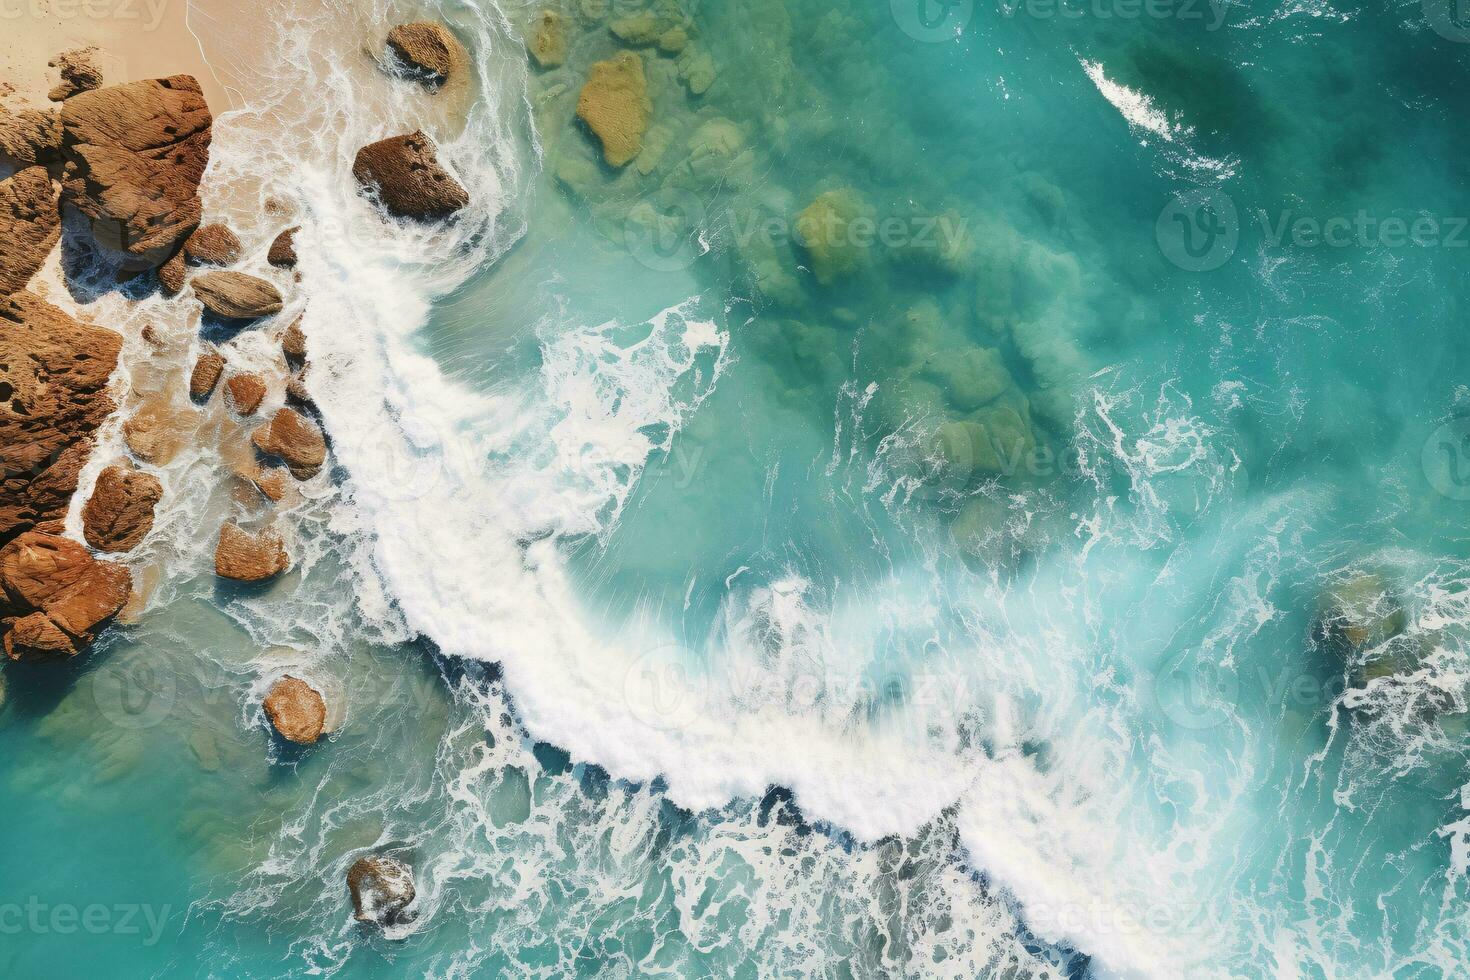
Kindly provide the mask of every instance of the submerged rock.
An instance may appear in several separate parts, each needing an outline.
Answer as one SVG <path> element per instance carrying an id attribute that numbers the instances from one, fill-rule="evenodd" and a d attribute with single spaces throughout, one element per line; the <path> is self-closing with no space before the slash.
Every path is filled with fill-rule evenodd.
<path id="1" fill-rule="evenodd" d="M 126 462 L 108 466 L 98 477 L 91 495 L 82 511 L 84 537 L 89 545 L 102 552 L 128 552 L 142 541 L 153 525 L 156 506 L 162 495 L 162 483 L 154 476 L 140 471 Z"/>
<path id="2" fill-rule="evenodd" d="M 115 408 L 106 390 L 121 348 L 121 336 L 111 331 L 82 323 L 25 290 L 0 300 L 0 544 L 31 528 L 59 532 L 84 463 L 91 451 L 94 432 Z"/>
<path id="3" fill-rule="evenodd" d="M 263 701 L 263 707 L 274 730 L 285 740 L 302 745 L 314 744 L 324 732 L 326 717 L 325 703 L 320 693 L 304 680 L 287 675 L 274 684 Z"/>
<path id="4" fill-rule="evenodd" d="M 195 363 L 191 373 L 189 385 L 191 398 L 197 401 L 206 401 L 213 393 L 221 377 L 225 364 L 223 356 L 215 349 L 211 347 L 201 352 Z"/>
<path id="5" fill-rule="evenodd" d="M 417 131 L 410 134 L 393 137 L 365 146 L 358 151 L 353 168 L 354 177 L 365 190 L 375 190 L 386 210 L 394 216 L 422 220 L 447 218 L 468 206 L 469 198 L 464 188 L 438 163 L 434 145 L 424 133 Z"/>
<path id="6" fill-rule="evenodd" d="M 273 241 L 268 250 L 267 260 L 270 265 L 283 268 L 294 268 L 297 263 L 297 255 L 295 247 L 295 234 L 301 229 L 297 226 L 282 231 Z"/>
<path id="7" fill-rule="evenodd" d="M 197 81 L 189 75 L 140 81 L 80 93 L 63 103 L 60 114 L 62 132 L 61 151 L 64 158 L 63 189 L 66 199 L 90 219 L 98 240 L 139 260 L 145 266 L 155 266 L 167 259 L 198 224 L 203 210 L 197 192 L 207 162 L 212 133 L 212 117 Z"/>
<path id="8" fill-rule="evenodd" d="M 274 285 L 257 277 L 234 271 L 214 271 L 195 277 L 192 281 L 192 288 L 206 310 L 212 314 L 223 319 L 241 320 L 256 319 L 279 312 L 283 306 L 282 297 Z"/>
<path id="9" fill-rule="evenodd" d="M 606 163 L 619 168 L 634 159 L 641 150 L 643 134 L 647 129 L 652 108 L 647 92 L 647 84 L 641 58 L 633 52 L 622 52 L 613 58 L 593 64 L 578 99 L 577 114 L 600 141 Z"/>
<path id="10" fill-rule="evenodd" d="M 528 51 L 538 66 L 545 68 L 551 68 L 559 66 L 565 62 L 567 54 L 566 23 L 563 15 L 555 11 L 547 9 L 537 14 L 534 20 L 528 41 Z"/>
<path id="11" fill-rule="evenodd" d="M 60 239 L 59 190 L 44 167 L 31 166 L 0 182 L 0 239 L 5 245 L 0 251 L 0 295 L 8 295 L 24 288 L 41 268 Z"/>
<path id="12" fill-rule="evenodd" d="M 394 27 L 387 36 L 387 45 L 399 63 L 407 69 L 407 74 L 436 90 L 451 80 L 463 78 L 467 72 L 469 60 L 464 47 L 448 28 L 437 22 L 417 22 Z"/>
<path id="13" fill-rule="evenodd" d="M 0 551 L 0 630 L 4 631 L 3 646 L 8 659 L 30 661 L 62 660 L 76 655 L 94 641 L 97 631 L 124 606 L 131 592 L 131 574 L 122 566 L 94 559 L 82 544 L 55 535 L 33 531 L 18 536 Z"/>
<path id="14" fill-rule="evenodd" d="M 267 392 L 267 387 L 264 381 L 258 374 L 248 372 L 234 375 L 227 380 L 226 385 L 231 407 L 240 415 L 251 415 L 258 409 Z"/>
<path id="15" fill-rule="evenodd" d="M 356 921 L 380 925 L 391 925 L 411 919 L 407 909 L 417 895 L 411 867 L 399 859 L 386 855 L 371 855 L 361 858 L 352 865 L 347 874 L 347 882 L 351 895 Z"/>
<path id="16" fill-rule="evenodd" d="M 319 471 L 326 459 L 326 442 L 321 430 L 310 420 L 293 409 L 286 407 L 278 410 L 267 424 L 255 430 L 252 440 L 257 449 L 265 455 L 282 459 L 297 479 L 307 479 Z"/>
<path id="17" fill-rule="evenodd" d="M 289 557 L 280 536 L 269 530 L 251 534 L 234 524 L 226 523 L 220 529 L 215 559 L 215 571 L 219 577 L 242 582 L 259 582 L 278 576 L 289 567 Z"/>
<path id="18" fill-rule="evenodd" d="M 1407 624 L 1407 617 L 1401 600 L 1387 582 L 1374 573 L 1358 572 L 1333 586 L 1319 600 L 1314 631 L 1319 639 L 1340 655 L 1348 656 L 1382 644 L 1403 632 Z"/>
<path id="19" fill-rule="evenodd" d="M 971 347 L 966 349 L 937 351 L 928 358 L 924 367 L 924 375 L 938 385 L 955 408 L 962 412 L 970 412 L 989 404 L 1011 387 L 1012 380 L 996 349 Z"/>
<path id="20" fill-rule="evenodd" d="M 214 223 L 198 227 L 185 241 L 183 251 L 187 261 L 193 264 L 227 265 L 237 260 L 241 253 L 241 243 L 237 235 L 225 225 L 221 223 Z"/>
<path id="21" fill-rule="evenodd" d="M 125 443 L 134 456 L 146 463 L 162 466 L 172 461 L 183 448 L 186 438 L 179 414 L 166 402 L 156 400 L 145 403 L 123 423 L 123 434 Z"/>
<path id="22" fill-rule="evenodd" d="M 865 263 L 872 241 L 863 227 L 854 223 L 864 220 L 872 221 L 867 207 L 857 192 L 848 188 L 823 193 L 797 216 L 794 229 L 796 242 L 807 252 L 814 276 L 821 285 L 830 285 L 857 272 Z"/>

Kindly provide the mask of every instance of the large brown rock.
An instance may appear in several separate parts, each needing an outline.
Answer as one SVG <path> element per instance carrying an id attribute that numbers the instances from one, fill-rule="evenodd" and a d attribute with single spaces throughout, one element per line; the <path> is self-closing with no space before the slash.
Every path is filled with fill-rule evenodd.
<path id="1" fill-rule="evenodd" d="M 242 247 L 238 236 L 223 223 L 212 223 L 198 227 L 185 241 L 183 251 L 187 261 L 194 264 L 227 265 L 237 260 L 241 253 Z"/>
<path id="2" fill-rule="evenodd" d="M 319 427 L 300 413 L 287 406 L 276 411 L 267 424 L 255 430 L 251 439 L 258 450 L 268 456 L 281 458 L 297 479 L 307 479 L 319 471 L 326 459 L 326 446 L 325 439 Z"/>
<path id="3" fill-rule="evenodd" d="M 25 290 L 0 299 L 0 545 L 30 528 L 59 532 L 83 464 L 90 453 L 95 430 L 115 408 L 105 390 L 121 349 L 121 337 L 114 332 L 79 322 Z"/>
<path id="4" fill-rule="evenodd" d="M 276 236 L 269 248 L 267 256 L 268 263 L 273 266 L 283 268 L 294 268 L 298 259 L 295 244 L 295 233 L 300 230 L 299 225 L 285 230 Z"/>
<path id="5" fill-rule="evenodd" d="M 395 216 L 423 220 L 447 218 L 466 207 L 470 200 L 464 188 L 439 165 L 433 143 L 424 133 L 417 131 L 408 135 L 393 137 L 362 147 L 357 153 L 352 172 L 362 188 L 376 191 L 385 209 Z"/>
<path id="6" fill-rule="evenodd" d="M 142 266 L 157 266 L 168 258 L 199 223 L 202 211 L 197 191 L 207 161 L 212 132 L 212 117 L 197 81 L 189 75 L 180 75 L 107 87 L 75 95 L 61 105 L 63 191 L 67 199 L 91 219 L 98 241 L 129 254 Z"/>
<path id="7" fill-rule="evenodd" d="M 288 741 L 302 745 L 314 744 L 323 733 L 326 721 L 326 706 L 321 694 L 303 680 L 289 675 L 274 683 L 263 702 L 263 706 L 272 726 L 279 735 Z"/>
<path id="8" fill-rule="evenodd" d="M 408 907 L 415 898 L 416 890 L 411 867 L 399 859 L 386 855 L 368 855 L 355 862 L 348 871 L 347 880 L 357 921 L 381 925 L 391 925 L 409 919 Z"/>
<path id="9" fill-rule="evenodd" d="M 161 265 L 158 270 L 158 278 L 164 292 L 169 296 L 177 296 L 182 290 L 186 282 L 187 270 L 184 253 L 181 249 Z"/>
<path id="10" fill-rule="evenodd" d="M 641 150 L 643 135 L 647 128 L 652 109 L 648 94 L 642 60 L 637 54 L 625 51 L 608 60 L 594 63 L 579 96 L 576 114 L 600 140 L 606 162 L 613 167 L 621 167 L 635 158 Z"/>
<path id="11" fill-rule="evenodd" d="M 82 511 L 84 537 L 89 545 L 102 552 L 126 552 L 135 547 L 152 528 L 156 506 L 162 495 L 162 485 L 155 476 L 140 471 L 129 464 L 119 463 L 108 467 L 98 476 L 91 495 Z"/>
<path id="12" fill-rule="evenodd" d="M 212 271 L 196 277 L 190 283 L 207 312 L 223 319 L 254 319 L 274 314 L 282 309 L 283 303 L 280 293 L 271 283 L 257 277 L 234 271 Z"/>
<path id="13" fill-rule="evenodd" d="M 221 377 L 225 364 L 223 356 L 215 349 L 211 347 L 201 352 L 191 372 L 190 381 L 190 397 L 197 401 L 206 401 L 213 393 Z"/>
<path id="14" fill-rule="evenodd" d="M 8 295 L 24 288 L 44 263 L 60 238 L 59 192 L 44 167 L 34 166 L 22 170 L 0 183 L 0 274 L 0 295 Z"/>
<path id="15" fill-rule="evenodd" d="M 94 641 L 97 631 L 123 607 L 131 592 L 131 575 L 123 566 L 96 560 L 82 544 L 55 535 L 32 531 L 14 538 L 0 553 L 0 628 L 5 653 L 10 660 L 42 661 L 64 659 L 76 655 Z"/>
<path id="16" fill-rule="evenodd" d="M 34 109 L 13 110 L 0 105 L 0 156 L 21 166 L 46 165 L 60 159 L 62 130 L 58 112 Z"/>
<path id="17" fill-rule="evenodd" d="M 269 530 L 251 534 L 233 524 L 223 524 L 220 529 L 215 560 L 215 570 L 218 577 L 244 582 L 260 582 L 280 574 L 289 567 L 289 557 L 280 536 Z"/>
<path id="18" fill-rule="evenodd" d="M 468 68 L 468 56 L 462 44 L 443 24 L 432 22 L 416 22 L 394 27 L 387 36 L 387 45 L 400 64 L 410 76 L 423 82 L 432 89 L 437 89 L 449 81 L 463 78 Z"/>
<path id="19" fill-rule="evenodd" d="M 267 387 L 263 378 L 256 373 L 246 372 L 233 375 L 227 380 L 226 386 L 231 406 L 239 415 L 251 415 L 258 409 L 267 392 Z"/>

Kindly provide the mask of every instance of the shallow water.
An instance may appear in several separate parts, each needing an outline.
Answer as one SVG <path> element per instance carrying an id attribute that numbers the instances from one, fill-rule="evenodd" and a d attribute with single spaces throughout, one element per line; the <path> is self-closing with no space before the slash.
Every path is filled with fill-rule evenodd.
<path id="1" fill-rule="evenodd" d="M 297 508 L 302 570 L 262 593 L 218 590 L 194 529 L 220 502 L 191 497 L 147 546 L 172 558 L 152 609 L 67 673 L 9 670 L 0 728 L 13 842 L 0 863 L 21 904 L 108 908 L 105 928 L 27 926 L 0 947 L 6 975 L 53 973 L 630 976 L 1453 976 L 1465 971 L 1467 618 L 1461 316 L 1470 241 L 1460 106 L 1470 50 L 1420 7 L 1155 5 L 926 5 L 758 1 L 685 6 L 694 47 L 678 57 L 641 47 L 654 113 L 643 159 L 607 169 L 573 112 L 587 65 L 621 49 L 607 25 L 644 9 L 632 3 L 567 7 L 569 61 L 551 72 L 528 67 L 521 44 L 533 7 L 438 8 L 476 54 L 476 85 L 424 122 L 477 200 L 474 212 L 444 232 L 389 226 L 354 197 L 346 171 L 356 145 L 421 122 L 435 103 L 384 78 L 364 55 L 387 25 L 425 10 L 299 5 L 273 29 L 190 8 L 207 55 L 251 98 L 219 126 L 212 186 L 267 172 L 262 191 L 298 200 L 313 384 L 339 464 Z M 297 756 L 269 743 L 254 705 L 287 666 L 315 676 L 346 711 L 333 740 Z M 418 871 L 418 920 L 382 938 L 352 925 L 342 875 L 370 847 L 404 854 Z M 1365 572 L 1403 613 L 1395 633 L 1345 648 L 1318 630 L 1322 597 Z M 824 265 L 798 217 L 816 200 L 875 229 Z M 703 52 L 716 76 L 699 97 L 686 80 Z M 207 480 L 197 460 L 169 480 Z M 132 904 L 141 935 L 115 921 Z"/>

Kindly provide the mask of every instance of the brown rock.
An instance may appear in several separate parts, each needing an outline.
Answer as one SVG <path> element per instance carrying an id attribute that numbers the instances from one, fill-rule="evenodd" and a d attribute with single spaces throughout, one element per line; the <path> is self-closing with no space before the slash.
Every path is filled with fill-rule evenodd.
<path id="1" fill-rule="evenodd" d="M 44 263 L 60 238 L 59 192 L 44 167 L 33 165 L 0 182 L 0 242 L 5 243 L 0 250 L 0 295 L 8 295 L 25 287 Z"/>
<path id="2" fill-rule="evenodd" d="M 51 101 L 60 102 L 86 91 L 94 90 L 100 87 L 103 79 L 101 71 L 93 61 L 94 48 L 74 50 L 62 53 L 48 62 L 49 67 L 58 68 L 62 81 L 50 90 L 48 97 Z"/>
<path id="3" fill-rule="evenodd" d="M 115 408 L 105 391 L 118 358 L 122 337 L 110 331 L 81 323 L 25 290 L 0 299 L 0 544 L 29 529 L 57 530 L 75 491 L 80 470 L 91 450 L 93 433 Z"/>
<path id="4" fill-rule="evenodd" d="M 194 264 L 227 265 L 237 260 L 241 253 L 241 243 L 236 234 L 221 222 L 201 226 L 191 233 L 184 243 L 183 252 L 188 262 Z"/>
<path id="5" fill-rule="evenodd" d="M 291 408 L 283 407 L 276 412 L 267 424 L 255 430 L 252 440 L 257 449 L 265 455 L 282 459 L 297 479 L 308 479 L 319 471 L 326 459 L 326 443 L 321 430 L 310 420 Z"/>
<path id="6" fill-rule="evenodd" d="M 158 270 L 159 281 L 167 295 L 176 296 L 181 292 L 185 284 L 186 276 L 186 264 L 184 254 L 181 250 L 168 259 Z"/>
<path id="7" fill-rule="evenodd" d="M 153 525 L 155 508 L 162 494 L 161 482 L 152 475 L 139 471 L 128 463 L 110 465 L 99 475 L 91 495 L 82 511 L 85 540 L 95 549 L 105 552 L 126 552 L 135 547 L 147 534 Z"/>
<path id="8" fill-rule="evenodd" d="M 191 283 L 194 292 L 208 312 L 223 319 L 253 319 L 274 314 L 282 310 L 283 302 L 277 289 L 269 282 L 247 274 L 233 271 L 215 271 L 196 276 Z"/>
<path id="9" fill-rule="evenodd" d="M 208 348 L 199 355 L 192 370 L 190 380 L 190 397 L 197 401 L 207 401 L 214 391 L 220 379 L 225 365 L 225 360 L 215 348 Z"/>
<path id="10" fill-rule="evenodd" d="M 252 373 L 233 374 L 226 382 L 229 400 L 234 410 L 241 415 L 252 415 L 258 408 L 267 392 L 266 384 L 258 374 Z"/>
<path id="11" fill-rule="evenodd" d="M 423 220 L 447 218 L 467 206 L 469 198 L 463 187 L 439 165 L 432 141 L 423 133 L 417 131 L 408 135 L 393 137 L 365 146 L 359 150 L 354 163 L 353 174 L 364 189 L 375 189 L 385 209 L 395 216 Z"/>
<path id="12" fill-rule="evenodd" d="M 52 534 L 31 531 L 14 538 L 0 553 L 0 603 L 5 617 L 0 620 L 5 654 L 12 660 L 56 660 L 76 655 L 94 640 L 97 631 L 121 609 L 131 592 L 131 577 L 126 567 L 94 559 L 82 544 Z"/>
<path id="13" fill-rule="evenodd" d="M 94 233 L 103 244 L 126 252 L 144 266 L 160 265 L 199 223 L 202 208 L 196 191 L 207 163 L 213 120 L 196 79 L 180 75 L 162 79 L 145 80 L 84 92 L 65 101 L 61 108 L 64 197 L 92 220 Z"/>
<path id="14" fill-rule="evenodd" d="M 565 62 L 567 53 L 566 25 L 563 15 L 548 8 L 537 14 L 532 25 L 532 29 L 528 43 L 528 49 L 533 59 L 541 68 L 550 68 L 559 66 Z"/>
<path id="15" fill-rule="evenodd" d="M 123 423 L 124 441 L 133 455 L 144 462 L 156 465 L 165 465 L 172 461 L 183 447 L 185 435 L 181 428 L 178 416 L 166 403 L 150 402 L 142 406 Z"/>
<path id="16" fill-rule="evenodd" d="M 245 582 L 257 582 L 269 579 L 285 571 L 289 566 L 289 558 L 280 537 L 270 530 L 252 534 L 233 524 L 223 524 L 220 529 L 215 560 L 215 570 L 218 577 Z"/>
<path id="17" fill-rule="evenodd" d="M 252 481 L 262 495 L 272 502 L 280 502 L 284 497 L 289 487 L 289 474 L 286 469 L 279 467 L 264 467 L 259 469 L 253 477 Z"/>
<path id="18" fill-rule="evenodd" d="M 284 333 L 282 337 L 282 347 L 283 353 L 288 363 L 296 364 L 303 363 L 307 355 L 305 334 L 301 328 L 301 320 L 299 316 Z"/>
<path id="19" fill-rule="evenodd" d="M 297 256 L 294 239 L 299 226 L 283 230 L 273 241 L 268 251 L 267 260 L 271 266 L 286 268 L 294 268 L 297 263 Z"/>
<path id="20" fill-rule="evenodd" d="M 305 368 L 289 380 L 286 389 L 287 400 L 305 407 L 311 406 L 313 402 L 305 381 Z"/>
<path id="21" fill-rule="evenodd" d="M 444 25 L 434 22 L 417 22 L 394 27 L 387 36 L 387 46 L 408 75 L 436 90 L 452 79 L 462 78 L 467 72 L 468 56 L 462 44 Z"/>
<path id="22" fill-rule="evenodd" d="M 411 867 L 397 858 L 386 855 L 368 855 L 356 861 L 348 871 L 347 878 L 356 920 L 379 925 L 391 925 L 409 918 L 407 908 L 415 898 L 416 890 Z"/>
<path id="23" fill-rule="evenodd" d="M 0 155 L 13 161 L 20 166 L 47 165 L 60 159 L 62 130 L 58 112 L 34 109 L 12 110 L 0 105 Z"/>
<path id="24" fill-rule="evenodd" d="M 625 51 L 608 60 L 594 63 L 579 97 L 577 115 L 600 140 L 606 162 L 613 167 L 621 167 L 636 157 L 642 148 L 642 137 L 647 128 L 652 109 L 647 93 L 647 85 L 641 58 L 635 53 Z"/>
<path id="25" fill-rule="evenodd" d="M 325 730 L 326 708 L 322 695 L 303 680 L 289 675 L 274 683 L 262 704 L 272 726 L 281 737 L 293 743 L 304 745 L 314 744 Z"/>

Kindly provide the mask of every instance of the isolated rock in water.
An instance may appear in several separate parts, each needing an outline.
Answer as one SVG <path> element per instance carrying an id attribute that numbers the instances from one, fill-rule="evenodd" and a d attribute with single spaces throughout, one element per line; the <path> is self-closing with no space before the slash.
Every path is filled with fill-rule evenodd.
<path id="1" fill-rule="evenodd" d="M 971 412 L 993 401 L 1011 387 L 1011 378 L 996 349 L 972 347 L 966 349 L 937 351 L 928 358 L 923 373 L 944 391 L 950 404 L 962 412 Z"/>
<path id="2" fill-rule="evenodd" d="M 347 878 L 356 920 L 379 925 L 391 925 L 408 919 L 407 908 L 415 898 L 416 891 L 411 867 L 398 859 L 385 855 L 370 855 L 357 860 L 348 871 Z"/>
<path id="3" fill-rule="evenodd" d="M 213 271 L 195 277 L 191 283 L 193 290 L 206 310 L 215 316 L 224 319 L 255 319 L 279 312 L 284 304 L 275 286 L 265 280 L 243 273 L 232 271 Z"/>
<path id="4" fill-rule="evenodd" d="M 257 582 L 269 579 L 285 571 L 289 566 L 289 559 L 280 536 L 269 530 L 253 534 L 227 522 L 220 529 L 215 560 L 215 570 L 218 577 L 245 582 Z"/>
<path id="5" fill-rule="evenodd" d="M 20 171 L 0 183 L 0 242 L 4 243 L 0 251 L 0 295 L 8 295 L 24 288 L 44 263 L 60 238 L 59 192 L 44 167 L 34 166 Z"/>
<path id="6" fill-rule="evenodd" d="M 103 79 L 101 71 L 94 63 L 92 57 L 96 49 L 77 49 L 60 54 L 48 63 L 49 67 L 57 68 L 61 77 L 61 82 L 50 90 L 47 97 L 52 101 L 63 101 L 83 92 L 100 88 Z"/>
<path id="7" fill-rule="evenodd" d="M 278 502 L 283 499 L 288 489 L 290 477 L 289 473 L 286 469 L 277 467 L 261 467 L 250 479 L 264 497 L 273 502 Z"/>
<path id="8" fill-rule="evenodd" d="M 1407 627 L 1407 617 L 1401 600 L 1389 584 L 1376 574 L 1358 572 L 1330 588 L 1319 601 L 1315 632 L 1320 639 L 1341 655 L 1349 655 L 1381 644 L 1402 632 Z"/>
<path id="9" fill-rule="evenodd" d="M 701 96 L 709 89 L 716 79 L 717 74 L 714 62 L 711 56 L 694 45 L 688 45 L 678 57 L 678 71 L 680 79 L 684 81 L 692 95 Z"/>
<path id="10" fill-rule="evenodd" d="M 115 407 L 105 392 L 123 341 L 117 333 L 79 322 L 25 290 L 0 299 L 0 545 L 30 528 L 59 532 L 82 467 L 91 451 L 94 433 Z"/>
<path id="11" fill-rule="evenodd" d="M 856 272 L 864 263 L 873 240 L 861 226 L 855 228 L 854 223 L 866 218 L 871 221 L 866 206 L 856 191 L 847 188 L 823 193 L 797 216 L 794 236 L 810 258 L 813 273 L 820 284 L 829 285 Z"/>
<path id="12" fill-rule="evenodd" d="M 563 15 L 555 11 L 548 9 L 537 14 L 533 22 L 528 43 L 528 50 L 535 62 L 542 68 L 551 68 L 559 66 L 565 62 L 567 54 L 566 23 Z"/>
<path id="13" fill-rule="evenodd" d="M 192 370 L 190 380 L 190 397 L 197 401 L 206 401 L 216 388 L 226 363 L 221 355 L 215 348 L 208 348 L 199 355 Z"/>
<path id="14" fill-rule="evenodd" d="M 91 495 L 82 511 L 85 540 L 95 549 L 105 552 L 127 552 L 141 542 L 153 525 L 156 506 L 162 495 L 161 483 L 155 476 L 140 471 L 125 462 L 108 466 L 98 477 Z"/>
<path id="15" fill-rule="evenodd" d="M 666 53 L 675 54 L 682 52 L 689 42 L 688 34 L 685 28 L 681 26 L 674 26 L 669 29 L 659 36 L 657 44 L 660 50 Z"/>
<path id="16" fill-rule="evenodd" d="M 261 403 L 267 391 L 266 382 L 256 373 L 242 373 L 230 377 L 226 384 L 231 405 L 236 412 L 242 415 L 249 415 L 254 413 Z"/>
<path id="17" fill-rule="evenodd" d="M 133 455 L 144 462 L 162 466 L 172 461 L 183 447 L 185 440 L 178 415 L 167 403 L 152 401 L 143 405 L 123 423 L 124 441 Z"/>
<path id="18" fill-rule="evenodd" d="M 263 702 L 263 706 L 272 726 L 281 737 L 296 744 L 307 745 L 315 743 L 325 730 L 326 708 L 321 694 L 305 681 L 290 675 L 274 683 Z"/>
<path id="19" fill-rule="evenodd" d="M 201 226 L 188 236 L 184 244 L 183 252 L 187 260 L 193 264 L 227 265 L 237 260 L 241 253 L 241 242 L 234 232 L 220 222 Z"/>
<path id="20" fill-rule="evenodd" d="M 268 456 L 281 458 L 297 479 L 307 479 L 319 471 L 326 458 L 326 444 L 321 430 L 311 421 L 292 408 L 281 408 L 272 416 L 270 422 L 253 432 L 252 441 L 258 450 Z"/>
<path id="21" fill-rule="evenodd" d="M 104 245 L 127 252 L 145 266 L 162 264 L 199 223 L 202 211 L 197 189 L 208 160 L 213 120 L 196 79 L 180 75 L 162 79 L 146 80 L 84 92 L 61 104 L 64 197 L 92 220 L 94 233 Z"/>
<path id="22" fill-rule="evenodd" d="M 0 551 L 0 625 L 5 653 L 10 660 L 40 661 L 64 659 L 82 652 L 95 638 L 96 632 L 122 608 L 131 593 L 131 577 L 126 567 L 94 559 L 82 544 L 55 535 L 33 531 L 18 536 Z"/>
<path id="23" fill-rule="evenodd" d="M 183 289 L 186 279 L 186 264 L 184 254 L 181 249 L 158 268 L 158 277 L 164 292 L 170 296 L 177 296 Z"/>
<path id="24" fill-rule="evenodd" d="M 364 189 L 376 190 L 386 210 L 395 216 L 423 220 L 446 218 L 466 207 L 470 199 L 463 187 L 439 165 L 432 141 L 425 134 L 417 131 L 408 135 L 393 137 L 365 146 L 358 151 L 352 173 Z"/>
<path id="25" fill-rule="evenodd" d="M 293 268 L 297 263 L 297 255 L 295 247 L 295 235 L 300 226 L 285 229 L 274 239 L 268 251 L 267 260 L 270 265 L 283 268 Z"/>
<path id="26" fill-rule="evenodd" d="M 394 56 L 407 70 L 409 75 L 436 89 L 451 80 L 463 78 L 468 71 L 468 56 L 463 46 L 448 28 L 437 22 L 417 22 L 394 27 L 388 34 L 387 43 Z"/>
<path id="27" fill-rule="evenodd" d="M 282 351 L 288 363 L 297 364 L 304 362 L 307 355 L 306 338 L 301 326 L 301 320 L 299 316 L 284 333 L 282 337 Z"/>
<path id="28" fill-rule="evenodd" d="M 605 159 L 610 166 L 621 167 L 636 157 L 641 149 L 643 135 L 647 128 L 652 109 L 647 92 L 647 84 L 641 58 L 633 52 L 622 52 L 613 58 L 593 64 L 579 97 L 577 114 L 601 142 Z"/>
<path id="29" fill-rule="evenodd" d="M 0 105 L 0 157 L 7 158 L 20 166 L 47 165 L 60 159 L 62 131 L 59 112 L 33 109 L 13 110 Z"/>

